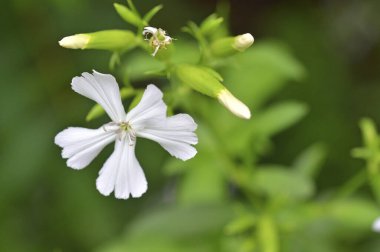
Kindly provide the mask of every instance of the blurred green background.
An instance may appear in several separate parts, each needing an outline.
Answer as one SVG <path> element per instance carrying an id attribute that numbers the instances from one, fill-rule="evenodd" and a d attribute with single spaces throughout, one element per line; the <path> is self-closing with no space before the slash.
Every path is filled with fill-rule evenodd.
<path id="1" fill-rule="evenodd" d="M 237 247 L 243 251 L 380 251 L 380 238 L 358 224 L 359 229 L 334 228 L 332 233 L 331 220 L 320 221 L 310 229 L 303 229 L 298 233 L 279 233 L 281 249 L 253 250 L 254 245 L 248 243 L 250 231 L 232 238 L 226 234 L 225 227 L 231 220 L 236 209 L 248 204 L 246 198 L 217 170 L 223 160 L 217 155 L 209 155 L 200 147 L 198 155 L 208 155 L 209 161 L 194 161 L 196 165 L 203 168 L 201 174 L 187 175 L 188 171 L 170 172 L 170 156 L 155 143 L 141 140 L 136 153 L 148 178 L 149 189 L 142 198 L 124 201 L 100 195 L 95 188 L 97 173 L 113 147 L 108 148 L 87 168 L 79 172 L 68 168 L 60 155 L 60 150 L 53 142 L 54 136 L 67 126 L 98 127 L 105 118 L 87 124 L 83 118 L 94 103 L 72 92 L 69 85 L 72 77 L 93 69 L 108 73 L 109 52 L 69 50 L 58 47 L 58 42 L 62 37 L 78 33 L 109 29 L 124 29 L 129 27 L 116 15 L 110 0 L 42 0 L 38 1 L 14 0 L 1 2 L 0 88 L 0 251 L 238 251 Z M 248 66 L 240 77 L 246 85 L 231 83 L 229 88 L 248 102 L 253 113 L 252 123 L 255 124 L 256 108 L 281 101 L 290 100 L 303 104 L 299 122 L 278 134 L 270 136 L 271 144 L 258 163 L 291 165 L 298 155 L 315 143 L 319 143 L 326 157 L 315 179 L 316 196 L 309 198 L 308 205 L 327 197 L 365 165 L 362 161 L 351 158 L 349 150 L 362 144 L 357 121 L 367 115 L 380 125 L 380 16 L 380 2 L 376 0 L 356 1 L 320 1 L 230 0 L 230 29 L 232 34 L 253 33 L 256 42 L 248 55 L 255 59 L 255 47 L 257 42 L 257 60 L 253 65 L 259 67 L 250 72 Z M 135 0 L 135 4 L 143 13 L 161 2 L 165 7 L 153 20 L 151 25 L 164 28 L 175 38 L 189 19 L 199 23 L 215 10 L 217 1 Z M 367 208 L 361 206 L 373 201 L 368 189 L 365 185 L 357 195 L 363 201 L 348 217 L 361 216 L 369 218 L 378 210 L 373 203 Z M 244 97 L 245 90 L 269 84 L 273 80 L 283 84 L 267 97 L 259 96 L 250 103 L 250 97 Z M 233 69 L 225 72 L 226 80 L 235 80 Z M 202 195 L 192 205 L 192 193 Z M 292 223 L 292 217 L 284 213 L 283 217 Z M 271 120 L 282 120 L 281 114 Z M 352 205 L 338 207 L 352 209 Z M 241 122 L 236 117 L 227 119 Z M 227 145 L 229 135 L 225 134 Z M 308 206 L 303 202 L 300 208 Z"/>

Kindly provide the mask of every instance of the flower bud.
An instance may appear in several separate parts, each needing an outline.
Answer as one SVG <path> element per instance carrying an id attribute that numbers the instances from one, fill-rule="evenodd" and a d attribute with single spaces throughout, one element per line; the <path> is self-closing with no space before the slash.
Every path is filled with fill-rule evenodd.
<path id="1" fill-rule="evenodd" d="M 84 49 L 85 47 L 88 43 L 90 39 L 90 36 L 87 34 L 78 34 L 74 35 L 65 37 L 59 41 L 59 45 L 66 48 L 75 49 Z"/>
<path id="2" fill-rule="evenodd" d="M 211 97 L 216 97 L 219 92 L 225 88 L 218 80 L 213 74 L 211 74 L 209 70 L 214 71 L 211 69 L 188 64 L 180 64 L 175 68 L 174 72 L 174 76 L 182 83 L 201 93 Z"/>
<path id="3" fill-rule="evenodd" d="M 180 64 L 173 70 L 172 74 L 179 82 L 184 84 L 201 93 L 214 98 L 218 99 L 220 103 L 237 116 L 246 119 L 250 119 L 251 115 L 249 108 L 230 93 L 224 85 L 220 81 L 220 76 L 213 70 L 209 68 L 186 64 Z"/>
<path id="4" fill-rule="evenodd" d="M 224 89 L 219 93 L 217 97 L 219 101 L 220 102 L 235 115 L 241 118 L 248 119 L 250 119 L 251 115 L 251 113 L 248 107 L 234 96 L 226 89 Z"/>
<path id="5" fill-rule="evenodd" d="M 247 34 L 240 35 L 235 37 L 234 43 L 233 46 L 235 49 L 241 52 L 245 51 L 247 49 L 252 45 L 254 41 L 254 37 L 249 33 L 245 33 Z"/>
<path id="6" fill-rule="evenodd" d="M 373 222 L 372 226 L 372 230 L 375 232 L 380 233 L 380 217 L 378 218 Z"/>
<path id="7" fill-rule="evenodd" d="M 230 37 L 224 38 L 217 40 L 211 44 L 211 52 L 214 56 L 223 57 L 230 56 L 235 54 L 239 52 L 242 52 L 249 48 L 253 43 L 254 39 L 252 35 L 248 33 L 244 34 L 233 37 Z"/>
<path id="8" fill-rule="evenodd" d="M 121 51 L 129 49 L 136 45 L 136 38 L 134 34 L 130 31 L 118 30 L 106 30 L 92 33 L 78 34 L 66 37 L 59 41 L 59 45 L 66 48 L 75 49 L 99 49 L 115 51 Z"/>

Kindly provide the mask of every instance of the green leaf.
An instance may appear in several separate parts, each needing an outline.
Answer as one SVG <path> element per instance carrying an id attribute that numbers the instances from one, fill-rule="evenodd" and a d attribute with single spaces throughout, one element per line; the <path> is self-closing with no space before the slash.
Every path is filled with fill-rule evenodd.
<path id="1" fill-rule="evenodd" d="M 363 118 L 360 122 L 360 128 L 361 128 L 365 146 L 366 146 L 371 149 L 375 149 L 375 150 L 379 148 L 379 141 L 375 123 L 371 119 L 367 118 Z"/>
<path id="2" fill-rule="evenodd" d="M 257 224 L 257 216 L 256 216 L 252 214 L 244 214 L 231 221 L 225 228 L 225 230 L 226 234 L 230 235 L 234 235 L 242 233 L 253 227 Z"/>
<path id="3" fill-rule="evenodd" d="M 295 160 L 293 165 L 294 169 L 300 173 L 310 177 L 315 177 L 322 166 L 326 158 L 326 150 L 324 145 L 320 144 L 314 144 L 301 153 Z"/>
<path id="4" fill-rule="evenodd" d="M 343 230 L 347 230 L 349 232 L 365 231 L 369 232 L 373 222 L 379 215 L 379 209 L 374 203 L 367 200 L 361 199 L 351 199 L 347 200 L 339 201 L 329 204 L 327 209 L 330 217 L 331 217 L 339 223 Z"/>
<path id="5" fill-rule="evenodd" d="M 216 14 L 212 14 L 209 16 L 201 23 L 200 28 L 200 32 L 204 35 L 212 35 L 213 32 L 215 32 L 215 30 L 219 28 L 224 19 L 222 17 L 218 17 Z"/>
<path id="6" fill-rule="evenodd" d="M 128 7 L 135 13 L 138 14 L 138 13 L 137 9 L 133 3 L 133 1 L 131 0 L 127 0 Z"/>
<path id="7" fill-rule="evenodd" d="M 131 10 L 125 6 L 117 3 L 114 3 L 114 8 L 115 8 L 117 12 L 123 20 L 137 27 L 140 27 L 144 25 L 144 24 L 140 17 L 135 11 Z"/>
<path id="8" fill-rule="evenodd" d="M 153 8 L 146 14 L 145 15 L 143 18 L 143 19 L 145 23 L 145 25 L 149 25 L 148 24 L 153 17 L 163 8 L 163 5 L 159 4 L 161 5 L 158 5 Z"/>
<path id="9" fill-rule="evenodd" d="M 225 84 L 230 91 L 242 100 L 246 104 L 250 107 L 256 108 L 265 103 L 268 99 L 281 90 L 289 80 L 299 80 L 304 77 L 305 71 L 303 67 L 300 63 L 289 51 L 287 47 L 279 43 L 269 42 L 257 42 L 249 49 L 242 53 L 236 55 L 227 60 L 223 59 L 221 63 L 225 66 L 221 72 L 225 80 Z"/>
<path id="10" fill-rule="evenodd" d="M 86 117 L 86 121 L 90 121 L 99 117 L 105 114 L 105 112 L 103 108 L 98 104 L 97 104 L 95 105 L 94 105 L 88 113 Z"/>
<path id="11" fill-rule="evenodd" d="M 109 65 L 109 69 L 110 67 L 111 71 L 114 71 L 115 67 L 120 64 L 120 56 L 119 52 L 114 52 L 111 57 L 110 60 Z"/>
<path id="12" fill-rule="evenodd" d="M 178 191 L 178 199 L 180 204 L 187 205 L 191 205 L 210 202 L 214 203 L 218 202 L 222 202 L 225 200 L 227 193 L 225 183 L 223 166 L 226 165 L 220 160 L 218 160 L 218 156 L 199 155 L 182 165 L 187 167 L 186 172 L 180 185 Z"/>
<path id="13" fill-rule="evenodd" d="M 255 192 L 266 195 L 270 198 L 282 198 L 287 199 L 291 201 L 300 200 L 306 199 L 310 197 L 314 194 L 314 185 L 310 178 L 299 173 L 293 170 L 288 169 L 277 166 L 262 166 L 257 169 L 252 179 L 251 187 Z"/>
<path id="14" fill-rule="evenodd" d="M 187 207 L 178 207 L 174 206 L 149 209 L 143 214 L 133 220 L 133 222 L 128 224 L 126 234 L 119 239 L 105 246 L 97 251 L 106 252 L 124 251 L 143 252 L 157 251 L 172 252 L 182 251 L 187 252 L 194 251 L 194 244 L 196 244 L 196 251 L 205 252 L 214 251 L 218 245 L 216 237 L 221 235 L 223 227 L 231 215 L 231 208 L 224 205 L 203 205 Z"/>
<path id="15" fill-rule="evenodd" d="M 137 92 L 134 98 L 130 104 L 129 109 L 129 111 L 135 107 L 141 100 L 144 92 L 141 90 L 137 91 Z"/>
<path id="16" fill-rule="evenodd" d="M 274 105 L 260 113 L 252 120 L 252 125 L 254 128 L 254 132 L 258 135 L 262 135 L 271 136 L 276 134 L 286 129 L 295 124 L 300 120 L 306 115 L 308 110 L 305 104 L 297 102 L 284 102 Z"/>
<path id="17" fill-rule="evenodd" d="M 150 73 L 156 72 L 160 72 L 165 69 L 165 65 L 161 62 L 153 59 L 150 55 L 144 52 L 139 50 L 140 51 L 135 51 L 129 54 L 127 58 L 123 62 L 120 68 L 122 72 L 123 79 L 128 79 L 133 82 L 134 81 L 138 81 L 145 80 L 151 77 Z"/>

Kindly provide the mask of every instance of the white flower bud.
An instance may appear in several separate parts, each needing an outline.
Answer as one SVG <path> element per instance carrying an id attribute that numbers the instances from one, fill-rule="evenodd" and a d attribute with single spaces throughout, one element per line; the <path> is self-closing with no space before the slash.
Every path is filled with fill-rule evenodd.
<path id="1" fill-rule="evenodd" d="M 217 96 L 218 100 L 228 109 L 234 114 L 239 117 L 242 118 L 246 119 L 250 119 L 251 115 L 251 113 L 248 107 L 243 103 L 231 94 L 227 89 L 224 89 L 220 91 L 220 92 Z"/>
<path id="2" fill-rule="evenodd" d="M 250 47 L 253 43 L 254 41 L 254 37 L 249 33 L 245 33 L 247 34 L 240 35 L 235 37 L 235 40 L 233 46 L 236 50 L 241 51 L 243 51 Z"/>
<path id="3" fill-rule="evenodd" d="M 74 35 L 63 38 L 59 43 L 62 47 L 73 49 L 97 49 L 115 51 L 126 51 L 131 49 L 135 47 L 137 42 L 135 35 L 131 31 L 123 30 L 104 30 L 91 33 L 79 34 Z"/>
<path id="4" fill-rule="evenodd" d="M 373 222 L 372 229 L 374 232 L 380 233 L 380 217 L 378 218 Z"/>
<path id="5" fill-rule="evenodd" d="M 88 43 L 90 39 L 90 36 L 86 34 L 77 34 L 71 36 L 65 37 L 59 41 L 59 45 L 66 48 L 75 49 L 84 49 Z"/>

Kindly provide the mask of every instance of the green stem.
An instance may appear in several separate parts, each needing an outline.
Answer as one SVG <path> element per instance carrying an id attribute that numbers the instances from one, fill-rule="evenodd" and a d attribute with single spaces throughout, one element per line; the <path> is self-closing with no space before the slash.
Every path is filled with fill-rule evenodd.
<path id="1" fill-rule="evenodd" d="M 353 177 L 348 180 L 338 191 L 336 194 L 336 198 L 341 199 L 346 198 L 353 194 L 356 191 L 362 186 L 364 185 L 367 180 L 367 171 L 364 169 L 363 169 Z"/>

